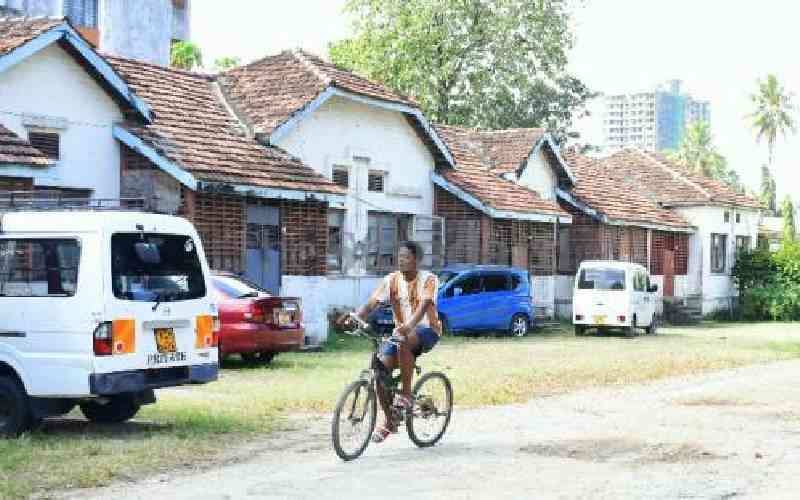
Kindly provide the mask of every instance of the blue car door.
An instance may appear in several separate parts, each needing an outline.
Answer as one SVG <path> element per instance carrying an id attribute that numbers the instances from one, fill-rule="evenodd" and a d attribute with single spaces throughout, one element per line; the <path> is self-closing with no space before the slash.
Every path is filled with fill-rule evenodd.
<path id="1" fill-rule="evenodd" d="M 443 292 L 443 296 L 439 299 L 438 308 L 439 312 L 446 317 L 451 330 L 472 330 L 482 314 L 479 305 L 481 286 L 480 276 L 476 273 L 470 273 L 454 279 Z"/>
<path id="2" fill-rule="evenodd" d="M 484 313 L 480 326 L 481 329 L 503 330 L 508 328 L 512 313 L 513 307 L 513 299 L 511 295 L 509 276 L 507 273 L 497 272 L 490 272 L 483 275 L 483 289 L 480 306 Z"/>

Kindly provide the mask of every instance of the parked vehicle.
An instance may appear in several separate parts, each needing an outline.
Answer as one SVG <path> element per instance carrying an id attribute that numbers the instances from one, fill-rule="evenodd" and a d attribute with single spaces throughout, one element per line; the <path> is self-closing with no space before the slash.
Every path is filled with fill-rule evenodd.
<path id="1" fill-rule="evenodd" d="M 0 434 L 15 435 L 43 417 L 67 413 L 77 404 L 88 419 L 97 422 L 121 422 L 134 417 L 141 405 L 155 402 L 154 388 L 206 383 L 217 379 L 217 310 L 210 293 L 209 271 L 200 240 L 193 226 L 183 218 L 123 211 L 8 211 L 0 214 Z"/>
<path id="2" fill-rule="evenodd" d="M 281 352 L 297 351 L 303 347 L 305 339 L 300 299 L 292 297 L 275 297 L 259 286 L 237 275 L 220 272 L 213 272 L 211 281 L 218 300 L 219 316 L 221 325 L 219 346 L 221 357 L 231 354 L 240 354 L 245 361 L 267 363 L 271 362 L 275 355 Z"/>
<path id="3" fill-rule="evenodd" d="M 445 331 L 454 334 L 469 332 L 492 331 L 501 331 L 514 336 L 524 336 L 534 328 L 535 319 L 529 274 L 526 270 L 505 266 L 477 265 L 447 267 L 437 272 L 439 279 L 439 289 L 437 297 L 437 309 Z M 374 328 L 380 332 L 391 331 L 394 327 L 391 308 L 386 305 L 374 310 L 368 319 Z"/>
<path id="4" fill-rule="evenodd" d="M 655 334 L 657 330 L 656 306 L 657 298 L 657 285 L 650 284 L 650 277 L 646 268 L 634 263 L 610 261 L 586 261 L 581 264 L 575 280 L 573 303 L 573 320 L 576 335 L 581 335 L 589 328 L 597 328 L 603 331 L 612 328 L 622 329 L 629 336 L 634 336 L 637 329 L 642 328 L 649 334 Z"/>

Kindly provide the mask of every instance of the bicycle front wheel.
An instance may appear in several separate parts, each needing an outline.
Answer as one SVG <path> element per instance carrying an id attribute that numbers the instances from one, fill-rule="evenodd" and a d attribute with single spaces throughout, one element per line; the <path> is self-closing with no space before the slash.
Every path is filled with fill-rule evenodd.
<path id="1" fill-rule="evenodd" d="M 418 380 L 413 389 L 414 399 L 414 407 L 412 413 L 406 417 L 406 426 L 410 440 L 419 447 L 429 447 L 435 445 L 443 436 L 449 424 L 452 414 L 453 396 L 451 383 L 444 373 L 436 372 L 431 372 L 424 375 Z"/>
<path id="2" fill-rule="evenodd" d="M 332 425 L 332 439 L 334 448 L 337 454 L 342 460 L 349 461 L 359 457 L 367 447 L 376 424 L 376 397 L 375 392 L 368 381 L 358 380 L 348 385 L 341 395 L 334 411 Z"/>

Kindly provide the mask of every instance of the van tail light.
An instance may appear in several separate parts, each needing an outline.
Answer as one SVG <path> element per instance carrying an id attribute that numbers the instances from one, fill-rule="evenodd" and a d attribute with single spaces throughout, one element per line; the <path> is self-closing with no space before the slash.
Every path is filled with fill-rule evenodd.
<path id="1" fill-rule="evenodd" d="M 113 354 L 112 323 L 110 322 L 105 322 L 99 324 L 94 331 L 93 336 L 93 349 L 95 356 L 109 356 Z"/>
<path id="2" fill-rule="evenodd" d="M 584 319 L 584 316 L 579 314 L 576 314 L 574 319 L 579 321 Z"/>
<path id="3" fill-rule="evenodd" d="M 196 338 L 195 349 L 204 349 L 218 346 L 219 319 L 210 315 L 202 315 L 196 317 Z"/>
<path id="4" fill-rule="evenodd" d="M 626 316 L 624 315 L 619 315 L 617 319 L 618 319 L 619 322 L 624 323 L 626 320 Z"/>
<path id="5" fill-rule="evenodd" d="M 135 321 L 131 319 L 125 319 L 100 323 L 96 328 L 93 334 L 93 351 L 96 356 L 105 356 L 127 354 L 135 353 Z"/>

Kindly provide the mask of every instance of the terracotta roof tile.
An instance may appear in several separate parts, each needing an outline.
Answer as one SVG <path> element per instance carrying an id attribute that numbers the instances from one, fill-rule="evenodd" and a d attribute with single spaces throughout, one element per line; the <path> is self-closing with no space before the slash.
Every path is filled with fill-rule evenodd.
<path id="1" fill-rule="evenodd" d="M 228 94 L 252 125 L 259 128 L 265 133 L 270 133 L 278 126 L 303 109 L 316 97 L 330 86 L 361 95 L 416 107 L 414 101 L 390 90 L 385 86 L 336 67 L 311 54 L 297 50 L 266 57 L 245 66 L 228 71 L 219 76 L 220 83 L 224 85 Z"/>
<path id="2" fill-rule="evenodd" d="M 10 130 L 0 124 L 0 164 L 32 165 L 35 166 L 47 166 L 53 163 L 46 155 L 32 146 L 28 141 L 23 139 Z"/>
<path id="3" fill-rule="evenodd" d="M 308 166 L 279 148 L 263 146 L 253 139 L 246 137 L 239 123 L 226 110 L 215 90 L 213 78 L 205 75 L 171 69 L 131 60 L 112 57 L 105 57 L 126 80 L 133 90 L 151 106 L 155 119 L 152 125 L 128 123 L 127 128 L 170 160 L 203 181 L 218 182 L 303 191 L 343 194 L 342 189 L 315 172 Z"/>
<path id="4" fill-rule="evenodd" d="M 490 170 L 491 163 L 486 159 L 490 156 L 486 153 L 484 143 L 474 130 L 462 128 L 437 125 L 436 130 L 447 144 L 456 160 L 456 169 L 443 169 L 440 173 L 445 179 L 477 198 L 486 205 L 498 210 L 567 216 L 569 215 L 553 200 L 545 200 L 535 192 L 502 178 Z M 529 151 L 534 147 L 531 143 Z"/>
<path id="5" fill-rule="evenodd" d="M 65 22 L 63 18 L 18 18 L 0 18 L 0 56 L 4 55 L 51 29 L 61 25 Z"/>
<path id="6" fill-rule="evenodd" d="M 486 131 L 476 131 L 475 134 L 483 144 L 492 172 L 500 175 L 517 171 L 528 158 L 534 147 L 545 136 L 545 130 L 540 128 L 519 128 L 513 129 Z"/>
<path id="7" fill-rule="evenodd" d="M 660 154 L 642 151 L 637 149 L 625 149 L 602 160 L 602 164 L 617 176 L 636 182 L 640 190 L 653 199 L 667 206 L 678 204 L 731 205 L 756 209 L 763 208 L 760 202 L 745 194 L 739 193 L 726 184 L 689 171 L 668 160 Z"/>
<path id="8" fill-rule="evenodd" d="M 658 203 L 640 192 L 640 180 L 624 180 L 610 171 L 602 161 L 590 158 L 570 150 L 564 156 L 564 160 L 570 165 L 577 181 L 571 192 L 579 201 L 611 219 L 628 223 L 632 225 L 641 224 L 666 226 L 678 228 L 689 228 L 690 224 L 679 215 L 671 210 L 659 206 Z"/>

